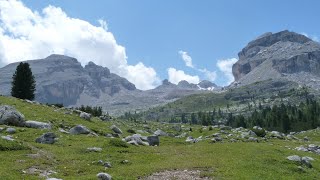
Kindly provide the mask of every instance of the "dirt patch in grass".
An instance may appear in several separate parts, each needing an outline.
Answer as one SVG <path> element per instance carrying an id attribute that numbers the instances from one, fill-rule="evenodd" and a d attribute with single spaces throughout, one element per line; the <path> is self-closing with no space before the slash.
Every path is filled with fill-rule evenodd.
<path id="1" fill-rule="evenodd" d="M 167 170 L 169 171 L 158 172 L 146 177 L 140 179 L 147 180 L 209 180 L 213 178 L 207 177 L 203 177 L 200 170 Z"/>

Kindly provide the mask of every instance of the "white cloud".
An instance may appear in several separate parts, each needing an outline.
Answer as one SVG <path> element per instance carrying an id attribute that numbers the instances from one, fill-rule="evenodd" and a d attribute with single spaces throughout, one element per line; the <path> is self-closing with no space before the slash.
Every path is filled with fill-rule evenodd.
<path id="1" fill-rule="evenodd" d="M 217 76 L 216 72 L 214 71 L 212 72 L 206 69 L 196 69 L 199 71 L 203 73 L 204 73 L 205 77 L 210 81 L 215 81 L 215 80 Z"/>
<path id="2" fill-rule="evenodd" d="M 217 66 L 222 73 L 224 73 L 224 75 L 227 79 L 226 85 L 228 85 L 234 81 L 234 77 L 232 73 L 232 68 L 233 64 L 235 64 L 238 60 L 236 58 L 232 58 L 230 59 L 222 60 L 218 60 L 217 65 Z"/>
<path id="3" fill-rule="evenodd" d="M 168 74 L 169 80 L 171 83 L 178 84 L 180 81 L 185 80 L 189 82 L 189 83 L 198 84 L 200 80 L 198 76 L 193 76 L 186 74 L 185 73 L 185 72 L 181 70 L 177 70 L 174 68 L 168 68 Z"/>
<path id="4" fill-rule="evenodd" d="M 21 1 L 14 0 L 0 1 L 0 53 L 1 63 L 5 64 L 30 59 L 44 58 L 53 53 L 71 56 L 76 58 L 84 65 L 91 61 L 99 65 L 107 67 L 113 72 L 118 74 L 126 78 L 136 85 L 140 89 L 148 89 L 153 88 L 159 83 L 159 79 L 154 69 L 141 63 L 134 65 L 128 65 L 125 48 L 117 43 L 112 33 L 108 31 L 106 21 L 102 20 L 98 20 L 101 26 L 95 26 L 83 20 L 69 17 L 60 7 L 49 6 L 43 9 L 42 12 L 33 11 L 24 5 Z"/>
<path id="5" fill-rule="evenodd" d="M 212 72 L 206 69 L 207 68 L 200 69 L 202 68 L 198 68 L 194 65 L 193 65 L 191 56 L 189 56 L 187 52 L 180 50 L 179 53 L 181 56 L 181 57 L 184 61 L 186 66 L 196 70 L 204 74 L 204 75 L 207 79 L 211 81 L 215 81 L 216 77 L 216 72 L 214 71 Z"/>
<path id="6" fill-rule="evenodd" d="M 183 51 L 180 50 L 179 53 L 181 56 L 181 57 L 185 63 L 185 65 L 189 67 L 194 68 L 193 64 L 192 63 L 192 59 L 188 54 L 187 52 Z"/>

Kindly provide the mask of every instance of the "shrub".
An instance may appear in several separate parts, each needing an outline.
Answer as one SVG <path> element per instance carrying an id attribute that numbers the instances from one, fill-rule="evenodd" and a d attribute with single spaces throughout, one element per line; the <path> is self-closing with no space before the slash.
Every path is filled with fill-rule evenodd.
<path id="1" fill-rule="evenodd" d="M 213 127 L 211 126 L 209 126 L 209 131 L 212 131 L 213 129 Z"/>
<path id="2" fill-rule="evenodd" d="M 109 145 L 117 147 L 121 147 L 128 148 L 129 147 L 127 143 L 119 139 L 111 139 L 109 143 Z"/>

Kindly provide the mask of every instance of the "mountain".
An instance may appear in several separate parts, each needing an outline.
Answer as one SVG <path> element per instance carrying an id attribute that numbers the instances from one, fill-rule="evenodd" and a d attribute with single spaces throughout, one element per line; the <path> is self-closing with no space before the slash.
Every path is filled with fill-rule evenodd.
<path id="1" fill-rule="evenodd" d="M 306 36 L 285 30 L 277 33 L 266 33 L 263 35 L 252 41 L 238 53 L 239 61 L 233 65 L 232 71 L 235 79 L 233 85 L 247 85 L 259 81 L 270 79 L 285 79 L 299 83 L 301 85 L 306 85 L 316 89 L 320 89 L 320 43 L 313 41 Z"/>
<path id="2" fill-rule="evenodd" d="M 53 54 L 44 59 L 32 60 L 24 61 L 29 63 L 36 80 L 36 101 L 44 103 L 61 103 L 67 106 L 78 106 L 82 105 L 101 106 L 106 111 L 113 115 L 118 115 L 128 111 L 139 111 L 170 102 L 187 95 L 198 93 L 203 93 L 199 90 L 208 90 L 219 89 L 216 85 L 210 82 L 208 87 L 201 84 L 208 84 L 202 81 L 199 85 L 191 84 L 185 81 L 181 82 L 177 85 L 173 84 L 166 80 L 158 87 L 152 90 L 144 91 L 136 89 L 135 85 L 131 83 L 126 79 L 110 72 L 109 68 L 99 66 L 90 61 L 84 68 L 75 58 L 66 56 Z M 10 95 L 12 76 L 16 68 L 19 63 L 12 63 L 0 69 L 0 84 L 1 88 L 0 93 L 4 95 Z"/>

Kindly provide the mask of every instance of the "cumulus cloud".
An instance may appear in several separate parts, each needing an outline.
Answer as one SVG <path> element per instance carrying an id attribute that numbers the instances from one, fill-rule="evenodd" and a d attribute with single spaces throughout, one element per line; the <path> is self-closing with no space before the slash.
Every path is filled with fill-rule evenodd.
<path id="1" fill-rule="evenodd" d="M 207 79 L 211 81 L 215 81 L 216 77 L 217 76 L 215 71 L 212 72 L 208 70 L 205 68 L 198 68 L 194 65 L 193 64 L 191 56 L 189 56 L 187 52 L 180 50 L 178 53 L 180 54 L 182 59 L 185 63 L 186 66 L 198 71 L 204 74 L 204 75 Z"/>
<path id="2" fill-rule="evenodd" d="M 192 63 L 192 59 L 188 54 L 187 52 L 180 50 L 179 53 L 181 56 L 181 57 L 185 63 L 185 65 L 189 67 L 194 68 L 193 64 Z"/>
<path id="3" fill-rule="evenodd" d="M 227 79 L 226 85 L 227 85 L 233 82 L 234 81 L 234 77 L 232 73 L 232 69 L 233 63 L 234 65 L 237 61 L 237 59 L 235 58 L 230 58 L 232 59 L 218 60 L 217 65 L 217 66 L 219 69 L 224 75 Z"/>
<path id="4" fill-rule="evenodd" d="M 168 68 L 168 74 L 169 80 L 171 83 L 178 84 L 180 81 L 185 80 L 189 82 L 189 83 L 198 84 L 200 80 L 198 76 L 192 76 L 187 74 L 183 71 L 181 70 L 177 70 L 174 68 Z"/>
<path id="5" fill-rule="evenodd" d="M 125 48 L 117 43 L 115 38 L 112 33 L 108 31 L 107 24 L 105 20 L 98 20 L 100 26 L 95 26 L 86 21 L 79 19 L 69 17 L 61 8 L 48 5 L 42 12 L 33 11 L 27 7 L 19 0 L 7 0 L 5 1 L 0 1 L 0 64 L 5 64 L 30 59 L 44 58 L 53 53 L 71 56 L 76 58 L 84 65 L 91 61 L 99 65 L 107 67 L 113 72 L 126 78 L 133 83 L 140 89 L 148 89 L 153 88 L 160 82 L 156 72 L 152 67 L 148 67 L 141 63 L 134 65 L 128 65 Z"/>

